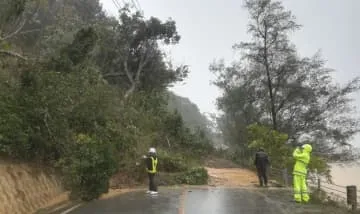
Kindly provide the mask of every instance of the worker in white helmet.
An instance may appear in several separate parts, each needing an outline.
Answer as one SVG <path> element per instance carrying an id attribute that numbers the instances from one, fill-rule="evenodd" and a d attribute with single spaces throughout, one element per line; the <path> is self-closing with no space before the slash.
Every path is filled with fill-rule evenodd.
<path id="1" fill-rule="evenodd" d="M 157 168 L 158 160 L 156 153 L 156 149 L 154 148 L 150 148 L 147 157 L 145 154 L 143 158 L 146 160 L 146 169 L 148 173 L 149 181 L 149 188 L 147 192 L 153 195 L 158 194 L 157 187 L 154 180 L 155 176 L 157 172 Z"/>

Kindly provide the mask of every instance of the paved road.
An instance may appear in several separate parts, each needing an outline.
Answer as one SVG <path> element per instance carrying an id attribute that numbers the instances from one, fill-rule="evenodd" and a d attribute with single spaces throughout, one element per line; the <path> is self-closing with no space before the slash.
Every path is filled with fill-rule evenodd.
<path id="1" fill-rule="evenodd" d="M 289 202 L 291 195 L 283 190 L 274 190 L 268 189 L 264 190 L 248 189 L 210 188 L 192 188 L 191 190 L 187 189 L 162 189 L 157 197 L 148 195 L 142 191 L 133 192 L 118 196 L 105 200 L 98 200 L 81 206 L 70 212 L 65 212 L 68 214 L 122 214 L 184 214 L 252 214 L 286 214 L 294 213 L 298 214 L 315 213 L 333 213 L 311 205 L 299 205 Z"/>

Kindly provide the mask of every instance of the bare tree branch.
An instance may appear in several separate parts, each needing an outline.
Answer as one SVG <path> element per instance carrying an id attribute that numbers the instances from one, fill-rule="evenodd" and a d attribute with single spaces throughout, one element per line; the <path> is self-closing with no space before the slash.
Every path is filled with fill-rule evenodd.
<path id="1" fill-rule="evenodd" d="M 167 136 L 166 135 L 166 139 L 169 147 L 170 149 L 171 146 L 170 142 Z"/>
<path id="2" fill-rule="evenodd" d="M 138 83 L 140 76 L 141 73 L 144 67 L 148 61 L 149 57 L 148 55 L 149 55 L 148 51 L 145 52 L 148 52 L 142 55 L 139 63 L 139 68 L 138 66 L 137 72 L 135 78 L 135 83 Z"/>
<path id="3" fill-rule="evenodd" d="M 0 37 L 0 41 L 3 41 L 9 39 L 14 36 L 18 34 L 23 28 L 25 25 L 27 21 L 28 20 L 24 19 L 17 29 L 13 32 L 3 37 Z"/>
<path id="4" fill-rule="evenodd" d="M 33 30 L 28 30 L 17 33 L 20 35 L 22 35 L 34 32 L 41 31 L 41 29 L 31 29 Z"/>
<path id="5" fill-rule="evenodd" d="M 125 72 L 131 84 L 135 83 L 134 82 L 133 78 L 128 68 L 128 60 L 126 60 L 128 59 L 124 60 L 123 64 Z"/>
<path id="6" fill-rule="evenodd" d="M 135 80 L 134 78 L 131 74 L 128 68 L 128 62 L 126 59 L 124 62 L 124 69 L 129 80 L 131 84 L 131 86 L 126 92 L 124 97 L 126 98 L 134 92 L 139 81 L 141 73 L 142 72 L 144 67 L 147 63 L 150 57 L 148 56 L 150 55 L 149 51 L 150 47 L 145 47 L 145 53 L 141 55 L 137 70 L 136 69 Z"/>
<path id="7" fill-rule="evenodd" d="M 26 61 L 27 59 L 27 58 L 23 56 L 18 53 L 12 51 L 0 50 L 0 54 L 6 55 L 18 58 Z"/>
<path id="8" fill-rule="evenodd" d="M 125 74 L 118 72 L 109 72 L 111 73 L 102 74 L 102 75 L 104 78 L 111 77 L 117 77 L 122 76 Z"/>
<path id="9" fill-rule="evenodd" d="M 40 31 L 40 29 L 26 30 L 28 31 L 21 32 L 21 31 L 24 27 L 29 19 L 29 18 L 24 17 L 24 13 L 21 18 L 23 20 L 15 31 L 3 37 L 0 36 L 0 41 L 4 41 L 9 39 L 17 35 L 18 34 L 24 34 L 36 31 Z M 37 5 L 36 10 L 32 13 L 32 17 L 30 18 L 34 18 L 34 16 L 39 12 L 41 3 L 40 1 L 37 1 Z"/>

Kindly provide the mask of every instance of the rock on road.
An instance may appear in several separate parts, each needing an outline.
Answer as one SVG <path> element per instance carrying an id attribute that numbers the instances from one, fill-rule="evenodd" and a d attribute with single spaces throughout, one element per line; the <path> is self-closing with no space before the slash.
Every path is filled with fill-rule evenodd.
<path id="1" fill-rule="evenodd" d="M 245 188 L 215 188 L 209 187 L 199 188 L 194 187 L 190 188 L 176 188 L 178 189 L 168 188 L 160 189 L 159 195 L 155 196 L 148 195 L 143 191 L 137 191 L 124 194 L 103 200 L 99 200 L 84 204 L 71 211 L 66 212 L 60 211 L 57 213 L 76 214 L 119 214 L 123 213 L 130 214 L 202 214 L 258 214 L 281 214 L 300 213 L 304 214 L 309 213 L 338 213 L 338 211 L 332 210 L 323 210 L 326 209 L 313 205 L 300 205 L 290 202 L 291 198 L 291 194 L 287 191 L 275 189 Z"/>

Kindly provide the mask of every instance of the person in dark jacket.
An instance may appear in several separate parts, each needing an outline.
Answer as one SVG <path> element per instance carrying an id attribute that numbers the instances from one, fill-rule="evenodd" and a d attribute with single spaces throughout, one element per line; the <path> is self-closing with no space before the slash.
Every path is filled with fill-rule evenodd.
<path id="1" fill-rule="evenodd" d="M 268 156 L 265 152 L 263 148 L 260 148 L 258 152 L 256 152 L 255 157 L 254 164 L 256 167 L 259 180 L 260 186 L 267 186 L 268 184 L 268 178 L 267 174 L 268 168 L 270 165 L 270 161 Z"/>
<path id="2" fill-rule="evenodd" d="M 148 174 L 149 180 L 149 188 L 147 192 L 148 193 L 153 194 L 153 195 L 158 193 L 157 191 L 157 187 L 155 181 L 154 181 L 157 170 L 158 159 L 156 153 L 156 149 L 154 148 L 150 148 L 149 151 L 148 156 L 144 156 L 146 163 L 146 169 Z"/>

